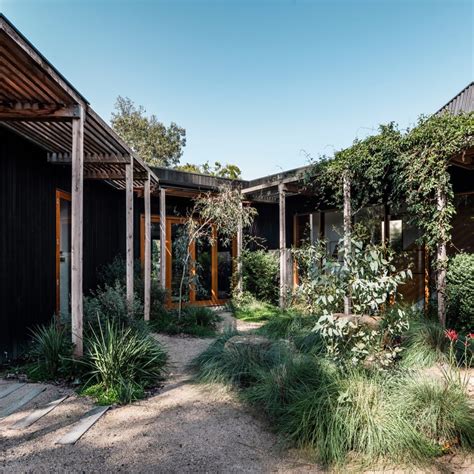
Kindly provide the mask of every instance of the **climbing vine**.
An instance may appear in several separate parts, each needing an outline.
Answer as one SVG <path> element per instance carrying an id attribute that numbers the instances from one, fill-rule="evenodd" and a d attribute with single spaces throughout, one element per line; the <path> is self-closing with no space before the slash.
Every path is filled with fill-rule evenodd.
<path id="1" fill-rule="evenodd" d="M 451 239 L 452 220 L 455 213 L 454 195 L 448 169 L 452 159 L 463 154 L 466 150 L 474 145 L 474 113 L 451 114 L 445 113 L 428 117 L 422 116 L 411 129 L 401 132 L 395 123 L 379 126 L 378 133 L 361 140 L 357 138 L 350 147 L 336 152 L 332 158 L 323 157 L 311 166 L 305 177 L 305 184 L 317 195 L 319 208 L 343 207 L 343 176 L 347 177 L 351 182 L 350 202 L 353 216 L 362 208 L 379 204 L 388 204 L 393 212 L 405 211 L 409 221 L 420 230 L 422 243 L 432 249 L 438 249 L 437 269 L 441 272 L 447 263 L 445 246 Z M 443 292 L 443 276 L 438 282 L 438 291 Z M 439 253 L 440 246 L 444 246 L 444 251 Z M 444 302 L 440 311 L 444 313 Z M 444 315 L 440 315 L 440 320 L 444 321 Z"/>

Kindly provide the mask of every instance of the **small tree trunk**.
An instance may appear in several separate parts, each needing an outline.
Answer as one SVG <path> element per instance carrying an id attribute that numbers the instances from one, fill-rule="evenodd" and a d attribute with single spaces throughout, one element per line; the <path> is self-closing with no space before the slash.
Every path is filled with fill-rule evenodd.
<path id="1" fill-rule="evenodd" d="M 447 273 L 446 269 L 447 263 L 447 240 L 444 229 L 440 229 L 440 239 L 437 248 L 437 291 L 438 313 L 439 323 L 445 328 L 446 322 L 446 277 Z M 438 191 L 437 208 L 440 213 L 442 213 L 446 206 L 446 194 L 441 191 Z"/>
<path id="2" fill-rule="evenodd" d="M 343 213 L 344 235 L 344 265 L 347 270 L 349 264 L 349 257 L 351 250 L 351 232 L 352 228 L 351 221 L 351 186 L 348 172 L 345 172 L 343 179 L 343 194 L 344 204 Z M 350 289 L 348 288 L 347 292 L 344 298 L 344 314 L 349 316 L 351 309 Z"/>

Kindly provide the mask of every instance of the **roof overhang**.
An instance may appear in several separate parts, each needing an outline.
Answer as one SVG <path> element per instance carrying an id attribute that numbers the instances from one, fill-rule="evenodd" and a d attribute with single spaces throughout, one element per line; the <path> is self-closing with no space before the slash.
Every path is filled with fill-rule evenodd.
<path id="1" fill-rule="evenodd" d="M 125 165 L 133 162 L 134 180 L 134 187 L 141 188 L 149 176 L 156 186 L 158 179 L 153 172 L 94 111 L 86 100 L 2 14 L 0 14 L 0 124 L 42 147 L 47 153 L 49 163 L 70 164 L 72 151 L 72 121 L 78 118 L 82 108 L 84 112 L 84 179 L 104 179 L 118 189 L 125 187 Z"/>

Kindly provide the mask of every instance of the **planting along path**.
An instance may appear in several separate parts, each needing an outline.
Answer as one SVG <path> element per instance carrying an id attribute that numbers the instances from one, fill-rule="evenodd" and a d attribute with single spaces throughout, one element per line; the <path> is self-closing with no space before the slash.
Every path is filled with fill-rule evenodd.
<path id="1" fill-rule="evenodd" d="M 315 472 L 315 466 L 309 465 L 292 453 L 286 452 L 279 447 L 278 439 L 270 432 L 266 423 L 253 415 L 230 394 L 207 389 L 191 383 L 187 365 L 191 360 L 207 348 L 213 339 L 184 338 L 156 335 L 157 339 L 167 347 L 172 367 L 170 376 L 162 389 L 156 395 L 128 406 L 111 409 L 74 445 L 63 446 L 55 443 L 92 405 L 88 399 L 78 397 L 66 390 L 50 386 L 19 413 L 0 422 L 0 471 L 16 471 L 55 472 L 59 471 L 192 472 Z M 47 415 L 28 428 L 21 430 L 6 429 L 35 406 L 41 406 L 66 392 L 72 395 Z M 234 320 L 228 315 L 224 315 L 225 324 L 232 324 L 242 330 L 254 327 Z"/>

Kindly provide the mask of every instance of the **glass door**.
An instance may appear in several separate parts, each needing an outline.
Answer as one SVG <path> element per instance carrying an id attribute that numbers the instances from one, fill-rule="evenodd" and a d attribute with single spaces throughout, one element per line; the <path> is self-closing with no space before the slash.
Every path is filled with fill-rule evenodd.
<path id="1" fill-rule="evenodd" d="M 68 317 L 70 313 L 70 297 L 71 275 L 71 197 L 69 193 L 57 190 L 56 193 L 56 309 L 57 317 Z"/>

